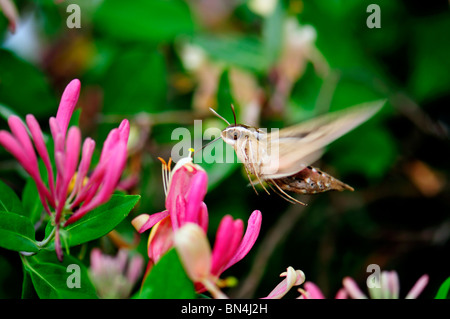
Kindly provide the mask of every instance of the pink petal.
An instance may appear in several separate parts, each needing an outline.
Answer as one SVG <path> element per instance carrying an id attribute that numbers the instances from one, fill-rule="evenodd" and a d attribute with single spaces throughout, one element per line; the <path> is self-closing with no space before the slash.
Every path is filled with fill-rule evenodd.
<path id="1" fill-rule="evenodd" d="M 37 151 L 39 155 L 42 159 L 45 166 L 47 170 L 48 176 L 48 181 L 51 194 L 53 198 L 55 195 L 54 178 L 53 169 L 50 160 L 48 152 L 43 137 L 42 131 L 39 124 L 33 115 L 27 115 L 26 120 L 27 124 L 29 128 Z"/>
<path id="2" fill-rule="evenodd" d="M 129 135 L 130 131 L 130 125 L 128 120 L 124 119 L 119 126 L 120 139 L 126 143 L 128 142 Z"/>
<path id="3" fill-rule="evenodd" d="M 78 79 L 74 79 L 67 85 L 62 95 L 58 110 L 57 112 L 56 119 L 61 129 L 61 132 L 64 138 L 65 137 L 69 124 L 77 102 L 79 97 L 81 85 L 80 81 Z"/>
<path id="4" fill-rule="evenodd" d="M 350 277 L 345 277 L 343 280 L 343 285 L 350 297 L 354 299 L 367 299 L 367 297 L 359 288 L 355 281 Z"/>
<path id="5" fill-rule="evenodd" d="M 29 161 L 24 150 L 22 146 L 13 135 L 6 131 L 0 131 L 0 144 L 19 161 L 19 162 L 30 175 L 33 175 L 35 169 Z"/>
<path id="6" fill-rule="evenodd" d="M 19 19 L 19 15 L 16 7 L 13 1 L 11 0 L 0 0 L 0 8 L 3 13 L 9 22 L 9 26 L 8 27 L 11 33 L 15 33 L 16 29 Z"/>
<path id="7" fill-rule="evenodd" d="M 161 212 L 150 215 L 144 214 L 138 216 L 132 220 L 132 222 L 133 226 L 137 229 L 139 233 L 142 233 L 151 228 L 156 224 L 168 216 L 169 216 L 169 212 L 166 210 Z"/>
<path id="8" fill-rule="evenodd" d="M 419 278 L 419 279 L 408 293 L 405 299 L 416 299 L 421 293 L 424 289 L 428 283 L 429 279 L 429 276 L 426 274 L 425 274 Z"/>
<path id="9" fill-rule="evenodd" d="M 102 151 L 100 157 L 100 162 L 107 161 L 110 156 L 114 156 L 114 154 L 112 151 L 120 140 L 120 134 L 119 130 L 116 128 L 110 131 L 103 145 Z"/>
<path id="10" fill-rule="evenodd" d="M 262 219 L 262 215 L 259 210 L 255 210 L 251 215 L 248 221 L 247 229 L 239 247 L 234 255 L 224 268 L 223 271 L 224 271 L 239 261 L 246 256 L 255 243 L 260 231 Z"/>
<path id="11" fill-rule="evenodd" d="M 312 282 L 305 282 L 304 285 L 304 287 L 306 291 L 308 294 L 308 298 L 311 299 L 325 299 L 325 298 L 318 286 L 316 285 Z"/>
<path id="12" fill-rule="evenodd" d="M 108 166 L 108 174 L 105 174 L 102 182 L 102 186 L 99 191 L 93 199 L 89 202 L 85 202 L 81 208 L 70 217 L 65 224 L 66 226 L 74 222 L 79 219 L 83 216 L 88 212 L 92 210 L 98 206 L 108 201 L 115 189 L 122 173 L 127 159 L 126 146 L 125 142 L 119 142 L 117 146 L 115 152 L 116 156 L 109 161 Z"/>
<path id="13" fill-rule="evenodd" d="M 176 209 L 177 201 L 177 196 L 185 196 L 189 190 L 191 180 L 194 175 L 193 173 L 188 171 L 185 167 L 180 167 L 182 168 L 176 170 L 172 175 L 170 185 L 166 199 L 166 208 L 171 211 Z"/>
<path id="14" fill-rule="evenodd" d="M 132 257 L 130 262 L 129 263 L 126 274 L 126 277 L 130 283 L 134 283 L 138 280 L 141 275 L 143 268 L 144 264 L 144 260 L 141 255 L 137 254 Z"/>
<path id="15" fill-rule="evenodd" d="M 168 209 L 171 219 L 173 229 L 176 230 L 181 227 L 185 224 L 186 201 L 182 195 L 178 195 L 176 198 L 176 206 L 170 210 Z"/>
<path id="16" fill-rule="evenodd" d="M 18 141 L 22 146 L 27 156 L 28 161 L 32 167 L 35 175 L 39 174 L 39 172 L 36 155 L 34 149 L 33 145 L 29 136 L 26 128 L 22 121 L 18 117 L 13 115 L 8 118 L 8 123 L 10 127 L 11 131 Z"/>
<path id="17" fill-rule="evenodd" d="M 28 161 L 28 158 L 21 144 L 17 141 L 15 137 L 8 132 L 4 131 L 0 131 L 0 144 L 9 152 L 13 155 L 33 179 L 35 181 L 39 195 L 44 207 L 48 214 L 50 214 L 49 208 L 47 204 L 47 199 L 53 200 L 52 199 L 48 190 L 43 183 L 40 177 L 40 174 L 36 174 L 36 169 L 33 164 Z M 51 205 L 53 205 L 51 200 Z"/>
<path id="18" fill-rule="evenodd" d="M 95 247 L 91 250 L 90 259 L 90 267 L 93 272 L 95 272 L 99 271 L 103 268 L 102 259 L 102 254 L 100 249 Z"/>
<path id="19" fill-rule="evenodd" d="M 56 225 L 55 245 L 55 249 L 58 260 L 61 262 L 63 261 L 63 254 L 60 237 L 59 224 Z"/>
<path id="20" fill-rule="evenodd" d="M 286 272 L 281 275 L 287 276 L 283 281 L 276 286 L 268 296 L 261 299 L 280 299 L 294 286 L 299 285 L 304 282 L 305 278 L 304 273 L 300 270 L 295 270 L 291 267 L 288 267 Z"/>
<path id="21" fill-rule="evenodd" d="M 340 288 L 335 297 L 335 299 L 348 299 L 348 295 L 346 290 L 344 288 Z"/>
<path id="22" fill-rule="evenodd" d="M 242 238 L 243 230 L 243 224 L 242 220 L 238 220 L 234 221 L 230 215 L 225 215 L 222 219 L 217 231 L 213 250 L 212 255 L 212 261 L 211 274 L 218 276 L 221 274 L 223 268 L 235 253 L 239 245 Z"/>
<path id="23" fill-rule="evenodd" d="M 174 234 L 170 218 L 166 217 L 159 222 L 153 227 L 148 240 L 148 256 L 153 263 L 157 263 L 163 254 L 164 255 L 173 245 L 173 234 Z"/>
<path id="24" fill-rule="evenodd" d="M 56 118 L 52 117 L 49 120 L 49 124 L 54 143 L 54 147 L 55 153 L 58 152 L 63 152 L 64 150 L 65 134 L 63 134 L 60 126 Z"/>
<path id="25" fill-rule="evenodd" d="M 73 127 L 69 129 L 66 145 L 66 152 L 63 165 L 64 165 L 60 172 L 61 176 L 63 176 L 63 180 L 62 184 L 59 189 L 59 194 L 58 207 L 55 218 L 55 221 L 58 222 L 61 216 L 62 210 L 65 204 L 68 192 L 68 188 L 73 177 L 78 163 L 79 156 L 81 144 L 81 133 L 77 127 Z"/>
<path id="26" fill-rule="evenodd" d="M 209 220 L 208 211 L 206 204 L 203 202 L 202 201 L 200 208 L 200 210 L 198 222 L 199 226 L 203 229 L 205 233 L 207 233 Z"/>
<path id="27" fill-rule="evenodd" d="M 208 180 L 207 175 L 204 171 L 197 171 L 197 173 L 193 175 L 192 179 L 191 179 L 188 193 L 186 196 L 186 206 L 185 221 L 188 222 L 198 223 L 201 203 L 202 203 L 207 191 L 207 184 Z"/>
<path id="28" fill-rule="evenodd" d="M 82 157 L 78 168 L 77 175 L 75 183 L 70 199 L 71 199 L 79 192 L 83 185 L 85 177 L 86 177 L 89 171 L 93 153 L 95 149 L 95 141 L 88 137 L 83 144 L 82 153 Z"/>

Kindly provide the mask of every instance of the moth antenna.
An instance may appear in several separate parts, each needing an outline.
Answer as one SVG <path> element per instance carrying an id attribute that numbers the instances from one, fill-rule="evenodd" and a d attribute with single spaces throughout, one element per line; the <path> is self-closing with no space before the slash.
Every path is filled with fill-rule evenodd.
<path id="1" fill-rule="evenodd" d="M 231 104 L 231 108 L 233 113 L 235 125 L 237 125 L 236 115 L 234 106 L 235 105 Z"/>
<path id="2" fill-rule="evenodd" d="M 229 125 L 231 125 L 228 121 L 214 110 L 215 109 L 209 108 L 215 115 L 224 121 Z"/>

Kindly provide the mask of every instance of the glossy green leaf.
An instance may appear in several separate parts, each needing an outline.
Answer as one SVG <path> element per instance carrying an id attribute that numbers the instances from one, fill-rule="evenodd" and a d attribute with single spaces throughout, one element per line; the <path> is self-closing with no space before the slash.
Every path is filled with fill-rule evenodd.
<path id="1" fill-rule="evenodd" d="M 35 233 L 34 228 L 29 219 L 23 216 L 19 215 L 15 213 L 2 211 L 0 209 L 0 246 L 8 249 L 18 251 L 37 252 L 39 249 L 35 240 Z"/>
<path id="2" fill-rule="evenodd" d="M 152 269 L 144 281 L 140 294 L 136 297 L 140 299 L 191 299 L 195 298 L 195 292 L 193 283 L 186 274 L 175 249 L 172 249 L 165 254 Z"/>
<path id="3" fill-rule="evenodd" d="M 92 299 L 97 298 L 95 288 L 91 282 L 86 268 L 80 260 L 70 256 L 65 256 L 62 264 L 57 260 L 53 253 L 43 252 L 34 256 L 27 258 L 23 257 L 23 261 L 25 269 L 30 275 L 34 288 L 40 299 Z"/>
<path id="4" fill-rule="evenodd" d="M 23 116 L 29 113 L 31 113 L 38 117 L 44 114 L 53 113 L 56 109 L 58 105 L 47 80 L 42 72 L 32 65 L 16 56 L 8 50 L 0 49 L 0 72 L 2 81 L 0 81 L 0 103 L 7 105 L 17 113 Z M 37 100 L 39 103 L 39 107 L 36 107 Z"/>
<path id="5" fill-rule="evenodd" d="M 104 113 L 113 114 L 135 114 L 141 112 L 148 112 L 160 110 L 162 105 L 165 105 L 167 92 L 167 75 L 164 58 L 159 52 L 150 50 L 146 47 L 129 49 L 116 56 L 106 73 L 103 86 L 104 90 Z M 128 79 L 132 74 L 132 80 Z"/>
<path id="6" fill-rule="evenodd" d="M 99 207 L 88 213 L 82 218 L 76 222 L 62 229 L 67 235 L 67 237 L 69 246 L 73 246 L 96 239 L 105 235 L 115 228 L 123 219 L 127 217 L 130 212 L 139 200 L 140 196 L 136 195 L 113 195 L 107 203 Z M 52 244 L 49 248 L 53 248 Z"/>
<path id="7" fill-rule="evenodd" d="M 450 283 L 450 278 L 449 276 L 442 284 L 439 289 L 435 297 L 435 299 L 446 299 L 449 297 Z"/>
<path id="8" fill-rule="evenodd" d="M 13 190 L 3 182 L 0 179 L 0 210 L 2 211 L 14 213 L 19 214 L 23 214 L 24 210 L 24 209 L 21 202 L 19 198 Z"/>
<path id="9" fill-rule="evenodd" d="M 45 211 L 39 197 L 37 189 L 34 181 L 32 178 L 28 178 L 25 185 L 22 196 L 22 201 L 24 213 L 23 215 L 29 218 L 33 224 L 40 220 L 41 214 Z"/>
<path id="10" fill-rule="evenodd" d="M 107 35 L 120 41 L 136 41 L 150 43 L 169 41 L 182 34 L 189 34 L 193 31 L 194 27 L 188 5 L 184 1 L 176 0 L 154 0 L 150 1 L 144 0 L 135 0 L 126 4 L 120 0 L 109 0 L 103 2 L 94 15 L 94 24 L 98 30 Z"/>
<path id="11" fill-rule="evenodd" d="M 266 71 L 270 65 L 270 57 L 266 53 L 266 49 L 260 39 L 258 38 L 248 36 L 228 35 L 223 35 L 219 36 L 215 35 L 199 35 L 192 39 L 193 44 L 197 45 L 203 48 L 213 60 L 227 63 L 236 66 L 258 72 Z"/>

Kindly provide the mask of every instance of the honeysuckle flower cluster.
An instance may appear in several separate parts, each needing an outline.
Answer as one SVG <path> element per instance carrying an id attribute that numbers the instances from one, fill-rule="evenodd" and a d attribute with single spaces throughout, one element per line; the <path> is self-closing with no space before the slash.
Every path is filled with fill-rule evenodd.
<path id="1" fill-rule="evenodd" d="M 54 146 L 54 154 L 49 154 L 40 125 L 34 116 L 30 114 L 26 116 L 26 126 L 18 116 L 10 116 L 7 121 L 12 132 L 0 131 L 0 144 L 14 156 L 35 182 L 40 199 L 46 212 L 50 215 L 55 226 L 55 249 L 58 257 L 61 261 L 63 256 L 60 238 L 60 228 L 71 224 L 82 218 L 85 214 L 109 200 L 119 181 L 126 164 L 127 156 L 127 144 L 129 133 L 129 124 L 128 120 L 123 120 L 118 128 L 113 129 L 105 140 L 98 164 L 89 176 L 91 162 L 95 147 L 95 141 L 87 137 L 81 147 L 81 130 L 75 126 L 69 128 L 69 124 L 78 100 L 81 85 L 79 80 L 75 79 L 68 84 L 63 93 L 56 117 L 50 117 L 49 123 Z M 47 172 L 48 180 L 44 181 L 40 174 L 37 154 L 42 161 Z M 57 169 L 54 173 L 53 163 Z"/>
<path id="2" fill-rule="evenodd" d="M 380 287 L 368 287 L 369 297 L 361 291 L 355 281 L 350 277 L 345 277 L 343 280 L 343 285 L 349 296 L 354 299 L 367 299 L 370 297 L 372 299 L 399 299 L 400 286 L 397 271 L 382 271 L 380 277 Z M 429 279 L 428 275 L 424 273 L 418 280 L 407 294 L 406 293 L 405 299 L 416 299 L 422 292 L 428 283 Z"/>
<path id="3" fill-rule="evenodd" d="M 203 200 L 206 194 L 208 177 L 206 173 L 200 166 L 193 163 L 191 156 L 180 160 L 171 171 L 170 164 L 163 161 L 163 181 L 166 194 L 166 210 L 152 215 L 144 214 L 137 216 L 132 222 L 133 226 L 141 233 L 152 228 L 148 245 L 148 253 L 150 260 L 148 270 L 170 247 L 176 247 L 187 273 L 196 285 L 196 290 L 200 292 L 207 289 L 216 297 L 221 298 L 225 297 L 217 287 L 225 283 L 218 278 L 224 271 L 245 257 L 255 243 L 259 233 L 262 219 L 260 211 L 256 210 L 250 216 L 247 228 L 244 235 L 244 225 L 241 219 L 234 220 L 230 215 L 224 216 L 217 231 L 214 247 L 212 252 L 206 236 L 208 225 L 208 212 L 207 207 Z"/>
<path id="4" fill-rule="evenodd" d="M 350 277 L 345 277 L 342 282 L 343 286 L 338 292 L 335 297 L 335 299 L 345 299 L 349 298 L 356 299 L 367 299 L 370 297 L 372 299 L 399 299 L 400 286 L 397 271 L 381 271 L 380 278 L 379 287 L 368 287 L 369 295 L 368 296 L 361 291 L 354 279 Z M 319 287 L 315 284 L 311 282 L 305 282 L 302 288 L 299 289 L 300 295 L 299 299 L 326 299 Z M 405 299 L 416 299 L 422 292 L 428 283 L 429 278 L 428 275 L 424 274 L 418 280 L 408 293 L 406 294 Z"/>
<path id="5" fill-rule="evenodd" d="M 130 295 L 134 286 L 140 278 L 144 265 L 144 258 L 139 254 L 131 254 L 131 252 L 125 249 L 119 249 L 116 256 L 112 256 L 102 253 L 100 249 L 96 248 L 91 250 L 89 274 L 92 281 L 96 289 L 98 296 L 103 299 L 121 299 L 128 298 Z"/>

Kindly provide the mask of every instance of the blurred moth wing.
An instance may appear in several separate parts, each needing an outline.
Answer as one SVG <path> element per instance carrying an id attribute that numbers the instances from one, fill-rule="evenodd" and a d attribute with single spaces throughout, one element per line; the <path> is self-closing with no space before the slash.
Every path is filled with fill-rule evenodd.
<path id="1" fill-rule="evenodd" d="M 263 182 L 267 182 L 270 188 L 289 201 L 303 204 L 285 193 L 285 190 L 305 194 L 311 194 L 333 189 L 338 190 L 354 190 L 349 186 L 337 180 L 330 175 L 310 166 L 310 164 L 318 160 L 323 153 L 324 147 L 364 122 L 380 110 L 386 101 L 382 100 L 358 105 L 339 111 L 323 115 L 312 120 L 268 133 L 263 130 L 241 124 L 232 124 L 222 131 L 221 138 L 228 144 L 233 146 L 237 156 L 244 165 L 249 181 L 257 194 L 254 183 L 259 183 L 268 194 L 269 192 L 264 186 Z M 250 175 L 254 175 L 257 179 L 253 182 Z"/>
<path id="2" fill-rule="evenodd" d="M 358 105 L 339 111 L 323 115 L 317 118 L 295 125 L 282 129 L 277 132 L 265 135 L 260 141 L 263 145 L 269 145 L 268 150 L 274 152 L 274 156 L 267 156 L 263 158 L 264 161 L 259 172 L 261 179 L 275 179 L 293 175 L 319 159 L 323 153 L 324 147 L 361 124 L 366 121 L 382 108 L 385 101 L 383 100 Z"/>

